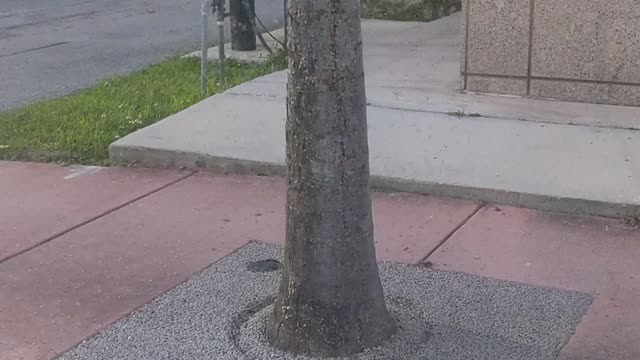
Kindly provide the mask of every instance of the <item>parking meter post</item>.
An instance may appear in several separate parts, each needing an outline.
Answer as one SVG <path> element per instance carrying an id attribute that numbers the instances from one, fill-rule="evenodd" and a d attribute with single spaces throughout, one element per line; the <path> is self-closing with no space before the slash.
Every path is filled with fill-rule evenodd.
<path id="1" fill-rule="evenodd" d="M 247 0 L 250 10 L 246 8 L 246 7 L 242 0 L 229 0 L 230 11 L 229 9 L 231 29 L 231 49 L 238 51 L 252 51 L 256 50 L 256 35 L 252 23 L 255 17 L 255 0 Z"/>

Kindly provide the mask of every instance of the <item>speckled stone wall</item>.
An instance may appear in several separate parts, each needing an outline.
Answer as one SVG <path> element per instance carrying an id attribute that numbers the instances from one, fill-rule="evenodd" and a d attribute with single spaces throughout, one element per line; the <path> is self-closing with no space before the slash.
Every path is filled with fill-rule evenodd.
<path id="1" fill-rule="evenodd" d="M 463 0 L 463 38 L 461 71 L 464 90 L 482 92 L 548 98 L 570 101 L 635 106 L 640 106 L 640 0 Z"/>

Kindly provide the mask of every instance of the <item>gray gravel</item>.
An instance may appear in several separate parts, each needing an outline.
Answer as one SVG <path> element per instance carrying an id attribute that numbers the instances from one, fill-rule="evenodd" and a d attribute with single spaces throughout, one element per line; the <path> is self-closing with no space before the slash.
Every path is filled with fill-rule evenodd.
<path id="1" fill-rule="evenodd" d="M 485 360 L 553 360 L 569 339 L 592 301 L 589 295 L 577 292 L 544 288 L 407 265 L 382 263 L 381 272 L 389 307 L 399 323 L 399 333 L 381 347 L 369 350 L 353 359 L 418 359 L 441 360 L 466 359 Z M 255 273 L 246 269 L 252 261 L 281 257 L 281 247 L 253 242 L 198 275 L 106 329 L 61 357 L 66 360 L 79 359 L 125 359 L 129 360 L 196 359 L 314 359 L 307 357 L 295 357 L 276 351 L 267 345 L 262 331 L 270 310 L 272 297 L 277 285 L 279 272 Z"/>

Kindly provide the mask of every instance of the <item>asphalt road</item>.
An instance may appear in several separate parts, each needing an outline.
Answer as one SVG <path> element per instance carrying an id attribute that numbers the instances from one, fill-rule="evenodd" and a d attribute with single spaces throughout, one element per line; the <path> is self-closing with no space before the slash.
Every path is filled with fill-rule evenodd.
<path id="1" fill-rule="evenodd" d="M 196 49 L 199 45 L 201 16 L 200 12 L 201 0 L 0 0 L 0 110 L 6 110 L 40 99 L 63 95 L 88 86 L 111 75 L 127 73 L 140 67 L 160 61 L 168 56 Z M 281 22 L 283 11 L 282 0 L 256 0 L 256 12 L 265 25 L 274 26 Z M 216 39 L 215 20 L 210 21 L 210 37 L 212 41 Z"/>

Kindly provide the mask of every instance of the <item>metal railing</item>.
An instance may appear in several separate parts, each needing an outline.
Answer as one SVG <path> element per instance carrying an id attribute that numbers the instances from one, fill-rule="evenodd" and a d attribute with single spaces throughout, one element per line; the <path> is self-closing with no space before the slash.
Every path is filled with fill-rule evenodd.
<path id="1" fill-rule="evenodd" d="M 204 0 L 201 6 L 202 23 L 201 36 L 201 65 L 200 88 L 202 97 L 206 96 L 207 86 L 208 43 L 208 17 L 210 10 L 212 14 L 217 14 L 218 42 L 218 69 L 220 86 L 224 88 L 225 71 L 224 64 L 225 57 L 224 44 L 224 18 L 229 15 L 225 11 L 225 7 L 224 0 Z"/>

